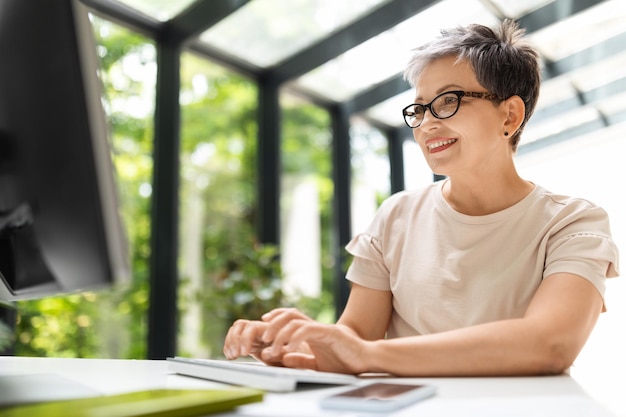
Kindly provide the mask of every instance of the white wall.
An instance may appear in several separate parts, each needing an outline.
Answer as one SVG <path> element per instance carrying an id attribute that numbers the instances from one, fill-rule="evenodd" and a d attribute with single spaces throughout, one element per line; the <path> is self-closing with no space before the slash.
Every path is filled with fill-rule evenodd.
<path id="1" fill-rule="evenodd" d="M 283 272 L 283 289 L 287 295 L 296 297 L 300 296 L 317 297 L 321 294 L 321 249 L 319 193 L 314 177 L 298 176 L 283 176 L 281 196 L 281 265 Z"/>
<path id="2" fill-rule="evenodd" d="M 622 254 L 626 251 L 626 197 L 623 183 L 626 176 L 626 124 L 620 124 L 597 132 L 544 148 L 540 151 L 517 156 L 517 165 L 521 176 L 555 192 L 585 198 L 601 206 L 609 213 L 613 237 Z M 626 361 L 624 355 L 626 351 L 626 339 L 623 335 L 626 318 L 626 285 L 624 278 L 618 277 L 607 282 L 606 304 L 608 311 L 602 314 L 592 336 L 570 372 L 590 393 L 620 416 L 626 416 L 626 408 L 624 404 L 622 384 L 617 382 L 626 372 Z"/>

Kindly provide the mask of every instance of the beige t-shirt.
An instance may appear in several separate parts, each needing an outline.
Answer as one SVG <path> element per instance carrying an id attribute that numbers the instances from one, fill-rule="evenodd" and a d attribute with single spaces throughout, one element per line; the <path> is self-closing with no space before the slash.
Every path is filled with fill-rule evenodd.
<path id="1" fill-rule="evenodd" d="M 561 272 L 577 274 L 589 280 L 604 297 L 605 278 L 618 276 L 618 251 L 611 237 L 608 218 L 604 210 L 585 200 L 555 195 L 538 186 L 520 202 L 500 212 L 483 216 L 468 216 L 455 211 L 445 201 L 441 190 L 444 180 L 422 189 L 397 193 L 383 203 L 369 227 L 345 247 L 355 257 L 347 273 L 347 280 L 374 289 L 392 291 L 394 310 L 387 337 L 397 337 L 434 333 L 496 320 L 522 317 L 543 278 Z"/>

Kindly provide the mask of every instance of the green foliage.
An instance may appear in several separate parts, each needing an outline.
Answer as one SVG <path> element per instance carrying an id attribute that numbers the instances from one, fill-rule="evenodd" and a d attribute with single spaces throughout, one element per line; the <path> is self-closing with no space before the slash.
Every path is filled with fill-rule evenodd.
<path id="1" fill-rule="evenodd" d="M 278 255 L 278 248 L 273 245 L 264 245 L 258 244 L 247 248 L 244 252 L 232 254 L 227 260 L 224 269 L 215 271 L 211 274 L 213 279 L 209 282 L 214 285 L 217 295 L 213 300 L 221 300 L 221 305 L 215 305 L 211 306 L 212 311 L 230 321 L 241 318 L 254 319 L 259 318 L 262 314 L 284 302 L 281 284 L 281 270 Z M 204 297 L 206 293 L 201 293 L 200 298 Z"/>
<path id="2" fill-rule="evenodd" d="M 1 351 L 8 347 L 13 343 L 14 335 L 12 331 L 5 323 L 1 322 L 0 323 L 0 351 Z"/>
<path id="3" fill-rule="evenodd" d="M 328 306 L 332 306 L 332 290 L 316 300 L 286 299 L 282 291 L 279 249 L 272 245 L 261 245 L 255 239 L 256 173 L 256 109 L 258 92 L 254 83 L 194 55 L 184 54 L 181 63 L 182 110 L 181 159 L 181 267 L 183 274 L 182 298 L 179 306 L 183 315 L 193 314 L 194 306 L 201 309 L 199 342 L 210 356 L 220 352 L 226 330 L 236 318 L 257 318 L 270 309 L 295 303 L 314 316 L 330 317 Z M 329 118 L 327 111 L 306 103 L 291 101 L 283 104 L 282 173 L 315 176 L 320 191 L 321 221 L 326 226 L 330 226 L 332 193 Z M 325 288 L 332 288 L 332 260 L 330 256 L 330 233 L 326 229 L 322 244 L 326 262 L 322 280 L 329 283 Z M 203 256 L 200 261 L 194 253 L 199 248 Z M 196 330 L 184 328 L 184 322 L 181 331 L 186 333 Z"/>
<path id="4" fill-rule="evenodd" d="M 0 352 L 7 348 L 11 346 L 14 341 L 15 336 L 13 333 L 11 328 L 7 326 L 4 322 L 0 321 Z M 8 303 L 0 300 L 0 309 L 12 309 L 14 308 L 13 304 Z"/>
<path id="5" fill-rule="evenodd" d="M 197 340 L 208 352 L 220 352 L 225 330 L 234 319 L 245 312 L 249 314 L 280 305 L 280 265 L 277 248 L 257 244 L 255 236 L 256 170 L 256 118 L 257 88 L 251 81 L 233 74 L 214 64 L 190 54 L 184 54 L 181 60 L 181 100 L 182 104 L 181 161 L 181 233 L 180 262 L 184 285 L 179 289 L 182 295 L 179 307 L 182 317 L 199 308 L 201 315 L 191 319 L 200 322 Z M 185 329 L 183 324 L 181 332 L 185 333 L 196 330 Z M 200 250 L 200 259 L 195 253 Z"/>
<path id="6" fill-rule="evenodd" d="M 267 310 L 293 303 L 313 317 L 329 322 L 333 320 L 332 285 L 334 260 L 331 249 L 332 193 L 329 117 L 326 111 L 306 103 L 290 101 L 283 103 L 282 168 L 283 173 L 313 176 L 317 182 L 320 198 L 322 232 L 323 292 L 320 298 L 286 299 L 282 291 L 279 249 L 273 245 L 261 244 L 255 239 L 256 211 L 257 103 L 258 93 L 255 83 L 191 54 L 184 54 L 181 61 L 181 111 L 180 266 L 179 307 L 181 317 L 197 308 L 201 309 L 199 341 L 210 352 L 220 352 L 226 330 L 236 318 L 257 318 Z M 99 42 L 98 53 L 102 60 L 101 76 L 104 84 L 104 101 L 111 129 L 113 156 L 121 202 L 121 211 L 130 245 L 132 268 L 132 282 L 105 290 L 16 303 L 18 314 L 15 347 L 17 355 L 41 356 L 144 358 L 146 353 L 146 317 L 149 295 L 148 281 L 150 252 L 153 109 L 155 49 L 153 44 L 141 36 L 94 17 L 93 22 Z M 147 78 L 138 77 L 137 73 L 148 74 Z M 193 331 L 181 326 L 181 332 Z"/>
<path id="7" fill-rule="evenodd" d="M 222 267 L 208 271 L 205 283 L 205 287 L 195 293 L 195 301 L 202 306 L 204 321 L 201 329 L 203 341 L 211 352 L 220 352 L 226 332 L 231 323 L 239 318 L 252 319 L 257 319 L 264 313 L 279 306 L 286 305 L 286 301 L 281 287 L 281 271 L 277 248 L 273 245 L 264 245 L 251 245 L 243 251 L 229 254 L 224 260 Z"/>
<path id="8" fill-rule="evenodd" d="M 333 305 L 332 298 L 334 283 L 334 266 L 336 262 L 332 249 L 333 211 L 332 212 L 334 186 L 332 175 L 330 116 L 326 110 L 308 103 L 293 99 L 287 99 L 283 104 L 283 119 L 282 166 L 284 174 L 312 175 L 315 179 L 319 195 L 321 235 L 322 273 L 322 284 L 323 296 L 315 300 L 308 301 L 305 297 L 298 303 L 314 317 L 328 315 L 327 310 Z"/>
<path id="9" fill-rule="evenodd" d="M 284 100 L 283 111 L 282 168 L 284 173 L 311 173 L 316 174 L 323 178 L 329 179 L 332 171 L 331 146 L 330 118 L 328 112 L 312 104 L 293 100 Z M 330 189 L 332 195 L 332 185 Z"/>
<path id="10" fill-rule="evenodd" d="M 97 345 L 96 334 L 90 330 L 95 306 L 92 302 L 84 302 L 84 300 L 94 301 L 94 295 L 90 293 L 72 296 L 47 298 L 36 302 L 20 302 L 18 328 L 23 329 L 19 333 L 19 342 L 21 346 L 19 354 L 29 356 L 45 356 L 50 352 L 54 352 L 57 357 L 92 357 Z"/>

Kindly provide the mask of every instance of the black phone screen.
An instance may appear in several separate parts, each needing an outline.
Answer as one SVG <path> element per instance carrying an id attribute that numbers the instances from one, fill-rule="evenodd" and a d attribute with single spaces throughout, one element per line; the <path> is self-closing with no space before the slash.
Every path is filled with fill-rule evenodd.
<path id="1" fill-rule="evenodd" d="M 386 383 L 375 383 L 336 395 L 336 397 L 352 398 L 373 399 L 382 400 L 389 399 L 415 389 L 422 387 L 422 385 L 409 385 Z"/>

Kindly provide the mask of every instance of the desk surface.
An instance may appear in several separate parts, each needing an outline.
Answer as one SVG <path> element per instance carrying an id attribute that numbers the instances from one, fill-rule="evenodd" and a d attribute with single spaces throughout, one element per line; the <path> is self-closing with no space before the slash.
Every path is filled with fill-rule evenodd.
<path id="1" fill-rule="evenodd" d="M 546 377 L 492 378 L 426 378 L 402 379 L 406 381 L 435 384 L 439 389 L 436 397 L 396 412 L 392 416 L 444 417 L 448 416 L 541 417 L 615 417 L 596 402 L 568 375 Z M 103 394 L 113 394 L 147 389 L 164 388 L 213 389 L 224 385 L 208 381 L 171 374 L 166 361 L 5 357 L 0 357 L 0 375 L 57 375 L 74 381 Z M 318 399 L 343 389 L 343 386 L 303 390 L 287 394 L 266 394 L 264 402 L 240 407 L 235 412 L 221 416 L 270 416 L 274 417 L 291 416 L 352 416 L 357 414 L 346 412 L 332 412 L 319 410 Z"/>

